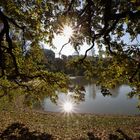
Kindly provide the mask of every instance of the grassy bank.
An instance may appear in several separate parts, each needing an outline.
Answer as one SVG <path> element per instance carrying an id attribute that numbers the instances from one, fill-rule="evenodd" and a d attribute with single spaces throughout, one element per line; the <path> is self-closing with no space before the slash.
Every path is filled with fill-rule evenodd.
<path id="1" fill-rule="evenodd" d="M 76 140 L 81 139 L 85 140 L 91 138 L 96 137 L 103 139 L 109 139 L 109 137 L 113 139 L 123 138 L 124 140 L 124 137 L 135 139 L 139 139 L 140 135 L 140 116 L 116 116 L 106 115 L 106 116 L 86 114 L 74 114 L 70 116 L 65 115 L 57 113 L 42 113 L 29 110 L 27 111 L 17 110 L 11 111 L 1 111 L 0 114 L 0 126 L 1 138 L 3 138 L 8 139 L 10 136 L 10 139 L 15 138 L 13 139 L 19 138 L 28 139 L 27 136 L 31 138 L 34 139 L 38 138 L 39 139 L 71 139 Z M 15 124 L 12 123 L 17 123 Z"/>

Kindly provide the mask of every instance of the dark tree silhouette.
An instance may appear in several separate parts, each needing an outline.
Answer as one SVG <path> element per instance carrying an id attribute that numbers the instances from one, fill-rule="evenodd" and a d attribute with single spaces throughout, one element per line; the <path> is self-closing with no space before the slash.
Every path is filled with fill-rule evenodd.
<path id="1" fill-rule="evenodd" d="M 35 132 L 37 131 L 30 132 L 28 127 L 27 127 L 23 124 L 16 122 L 18 123 L 14 123 L 7 127 L 0 135 L 0 139 L 5 140 L 52 140 L 52 135 L 45 133 Z"/>

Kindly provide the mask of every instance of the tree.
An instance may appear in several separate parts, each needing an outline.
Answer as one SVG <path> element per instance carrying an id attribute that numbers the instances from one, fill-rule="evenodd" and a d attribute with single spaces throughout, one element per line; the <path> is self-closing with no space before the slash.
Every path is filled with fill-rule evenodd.
<path id="1" fill-rule="evenodd" d="M 44 62 L 46 67 L 45 68 L 50 71 L 54 71 L 55 67 L 54 64 L 55 58 L 55 54 L 52 50 L 44 49 L 43 48 L 44 54 Z"/>
<path id="2" fill-rule="evenodd" d="M 29 88 L 28 84 L 23 83 L 26 77 L 27 81 L 37 79 L 42 80 L 49 85 L 56 84 L 54 91 L 58 88 L 67 87 L 66 78 L 60 74 L 54 74 L 42 70 L 42 66 L 38 64 L 41 60 L 41 54 L 34 52 L 41 52 L 39 45 L 40 41 L 44 41 L 48 44 L 52 45 L 52 40 L 55 33 L 61 33 L 64 25 L 70 25 L 73 29 L 74 32 L 69 41 L 77 51 L 82 44 L 86 41 L 90 46 L 86 51 L 84 57 L 79 59 L 76 63 L 80 65 L 83 64 L 85 68 L 90 74 L 92 77 L 93 69 L 98 71 L 99 79 L 100 83 L 107 87 L 116 83 L 120 80 L 126 82 L 135 87 L 135 91 L 139 96 L 140 86 L 140 48 L 139 43 L 140 35 L 140 3 L 136 0 L 87 0 L 66 0 L 68 1 L 60 0 L 31 0 L 27 1 L 21 0 L 10 0 L 6 1 L 2 0 L 0 2 L 0 51 L 0 77 L 4 84 L 0 86 L 5 88 L 5 81 L 23 87 Z M 91 66 L 89 61 L 85 61 L 88 51 L 94 48 L 95 44 L 101 47 L 105 47 L 108 60 L 107 66 L 103 68 L 101 58 L 96 68 Z M 30 57 L 26 57 L 26 53 L 27 49 L 32 50 L 32 54 Z M 37 59 L 33 56 L 37 54 L 40 54 Z M 27 42 L 32 42 L 28 47 Z M 6 95 L 4 92 L 1 96 Z M 129 36 L 129 41 L 126 41 Z M 11 33 L 15 34 L 10 36 Z"/>
<path id="3" fill-rule="evenodd" d="M 96 71 L 98 76 L 99 83 L 107 87 L 115 86 L 118 82 L 122 83 L 126 82 L 130 85 L 135 88 L 133 93 L 137 93 L 139 97 L 140 91 L 140 43 L 139 45 L 140 37 L 140 28 L 139 30 L 140 22 L 140 2 L 136 0 L 128 0 L 130 1 L 124 0 L 125 1 L 117 0 L 86 0 L 82 1 L 78 0 L 72 0 L 67 2 L 62 13 L 58 18 L 58 30 L 59 30 L 60 23 L 64 22 L 64 23 L 72 26 L 75 33 L 73 35 L 70 39 L 70 42 L 74 47 L 82 45 L 85 41 L 91 45 L 85 52 L 85 56 L 76 63 L 75 66 L 80 63 L 84 64 L 85 69 L 88 70 L 88 74 L 93 78 L 92 74 Z M 106 67 L 104 67 L 104 59 L 99 59 L 98 64 L 96 67 L 97 68 L 89 66 L 90 62 L 84 60 L 87 58 L 88 51 L 95 47 L 96 43 L 99 48 L 105 47 L 106 52 L 107 62 Z"/>
<path id="4" fill-rule="evenodd" d="M 53 35 L 52 32 L 52 26 L 51 22 L 53 14 L 53 8 L 57 6 L 52 4 L 54 3 L 43 1 L 44 2 L 36 1 L 27 1 L 29 2 L 21 1 L 12 1 L 14 0 L 6 1 L 2 0 L 0 3 L 0 97 L 12 98 L 15 93 L 21 95 L 24 93 L 25 100 L 28 104 L 33 103 L 36 101 L 40 101 L 40 99 L 46 97 L 50 97 L 54 102 L 57 98 L 57 95 L 55 91 L 58 90 L 66 91 L 68 85 L 67 78 L 64 74 L 48 72 L 47 70 L 44 70 L 44 66 L 42 63 L 43 58 L 43 54 L 42 50 L 40 46 L 40 41 L 45 41 L 51 44 L 51 40 Z"/>

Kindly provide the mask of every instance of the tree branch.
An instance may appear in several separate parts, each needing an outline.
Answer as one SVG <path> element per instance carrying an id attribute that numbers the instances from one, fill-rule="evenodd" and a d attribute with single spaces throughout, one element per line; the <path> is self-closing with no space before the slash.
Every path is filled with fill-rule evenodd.
<path id="1" fill-rule="evenodd" d="M 64 13 L 64 14 L 68 14 L 71 10 L 72 6 L 75 1 L 76 0 L 71 0 L 71 1 L 68 8 Z"/>
<path id="2" fill-rule="evenodd" d="M 96 35 L 94 35 L 94 37 L 92 39 L 92 43 L 91 47 L 86 50 L 84 57 L 80 59 L 80 62 L 83 62 L 87 56 L 89 51 L 94 47 L 95 39 L 96 39 Z"/>
<path id="3" fill-rule="evenodd" d="M 70 38 L 69 41 L 63 45 L 62 46 L 59 52 L 59 57 L 61 54 L 61 52 L 66 45 L 70 43 Z"/>
<path id="4" fill-rule="evenodd" d="M 69 12 L 71 10 L 72 6 L 75 1 L 76 0 L 71 0 L 71 4 L 70 2 L 69 7 L 67 11 Z"/>
<path id="5" fill-rule="evenodd" d="M 13 46 L 12 39 L 10 37 L 9 32 L 10 28 L 9 23 L 10 22 L 14 25 L 20 29 L 22 29 L 23 33 L 23 45 L 25 45 L 24 32 L 25 28 L 23 25 L 22 27 L 17 24 L 14 20 L 8 17 L 0 10 L 0 18 L 2 21 L 4 25 L 4 26 L 1 32 L 0 33 L 0 53 L 1 57 L 0 55 L 1 60 L 1 64 L 0 65 L 2 69 L 2 73 L 1 77 L 2 76 L 4 75 L 4 71 L 5 67 L 4 68 L 5 63 L 3 57 L 3 53 L 5 52 L 2 52 L 2 44 L 1 44 L 5 34 L 6 36 L 6 40 L 8 44 L 8 48 L 6 48 L 7 52 L 8 53 L 9 53 L 13 61 L 14 66 L 15 70 L 15 72 L 18 76 L 19 75 L 19 71 L 16 58 L 13 52 Z"/>
<path id="6" fill-rule="evenodd" d="M 130 19 L 139 19 L 140 17 L 140 10 L 136 12 L 128 11 L 117 14 L 114 14 L 110 15 L 110 20 L 115 20 L 125 18 L 128 16 Z"/>
<path id="7" fill-rule="evenodd" d="M 6 33 L 6 40 L 8 44 L 8 52 L 11 56 L 14 64 L 16 74 L 19 74 L 19 72 L 17 64 L 16 59 L 14 55 L 12 49 L 13 51 L 13 46 L 12 41 L 9 35 L 9 31 L 10 27 L 7 19 L 5 15 L 0 11 L 0 18 L 2 21 L 4 25 L 3 31 L 5 35 Z"/>
<path id="8" fill-rule="evenodd" d="M 88 3 L 81 11 L 78 16 L 79 17 L 81 17 L 86 11 L 88 7 Z"/>
<path id="9" fill-rule="evenodd" d="M 31 91 L 30 87 L 28 85 L 24 84 L 23 85 L 20 81 L 19 83 L 16 79 L 14 81 L 17 85 L 21 87 L 26 88 L 27 91 Z"/>
<path id="10" fill-rule="evenodd" d="M 10 18 L 4 14 L 1 10 L 0 8 L 0 16 L 1 14 L 3 18 L 7 20 L 8 23 L 8 21 L 18 28 L 22 30 L 23 34 L 23 42 L 22 46 L 26 45 L 25 44 L 25 35 L 24 37 L 25 30 L 25 26 L 21 26 L 16 23 L 14 19 Z M 23 48 L 22 47 L 22 49 L 23 49 Z"/>
<path id="11" fill-rule="evenodd" d="M 110 40 L 109 42 L 109 37 L 105 36 L 104 35 L 104 39 L 108 47 L 108 49 L 110 53 L 110 54 L 115 55 L 117 55 L 115 51 L 114 53 L 111 49 Z"/>

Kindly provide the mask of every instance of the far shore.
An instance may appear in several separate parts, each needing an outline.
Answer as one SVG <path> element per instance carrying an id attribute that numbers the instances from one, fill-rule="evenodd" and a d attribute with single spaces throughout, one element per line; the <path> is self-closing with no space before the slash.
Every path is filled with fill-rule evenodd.
<path id="1" fill-rule="evenodd" d="M 85 115 L 98 116 L 103 117 L 101 116 L 105 117 L 109 116 L 108 117 L 110 116 L 111 118 L 112 116 L 115 117 L 127 117 L 125 116 L 130 117 L 140 117 L 140 114 L 131 115 L 125 114 L 107 114 L 93 113 L 81 113 L 77 112 L 79 113 L 73 112 L 75 113 L 70 113 L 70 115 Z M 38 110 L 40 109 L 33 109 L 34 112 L 42 114 L 54 114 L 59 115 L 68 114 L 64 112 L 58 112 L 46 111 L 42 109 Z"/>

